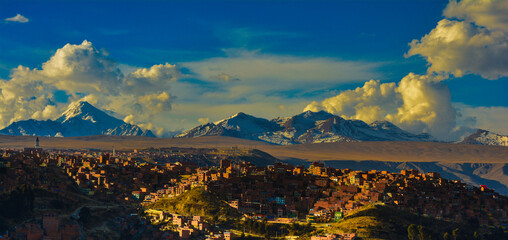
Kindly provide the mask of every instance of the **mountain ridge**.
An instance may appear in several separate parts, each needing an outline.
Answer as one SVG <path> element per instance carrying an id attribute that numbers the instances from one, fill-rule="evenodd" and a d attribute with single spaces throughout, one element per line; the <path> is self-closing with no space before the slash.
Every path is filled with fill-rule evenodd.
<path id="1" fill-rule="evenodd" d="M 185 131 L 181 134 L 176 136 L 181 138 L 188 137 L 211 136 L 227 136 L 262 141 L 279 145 L 286 145 L 306 143 L 337 142 L 368 141 L 436 141 L 433 137 L 427 134 L 413 134 L 399 128 L 395 125 L 386 121 L 379 121 L 370 125 L 360 120 L 347 120 L 324 111 L 315 112 L 307 111 L 291 117 L 283 118 L 275 118 L 271 120 L 260 118 L 241 112 L 219 121 L 206 123 Z"/>
<path id="2" fill-rule="evenodd" d="M 464 138 L 462 141 L 461 141 L 457 143 L 466 144 L 484 145 L 503 146 L 508 146 L 508 136 L 503 135 L 491 132 L 487 130 L 482 129 L 478 129 L 476 132 Z"/>
<path id="3" fill-rule="evenodd" d="M 113 117 L 102 111 L 85 101 L 79 101 L 69 104 L 67 110 L 63 112 L 61 116 L 54 120 L 37 120 L 31 119 L 14 122 L 5 128 L 0 130 L 0 134 L 24 136 L 29 135 L 34 136 L 67 137 L 98 135 L 142 136 L 156 137 L 150 130 L 142 130 L 139 126 L 130 124 Z"/>

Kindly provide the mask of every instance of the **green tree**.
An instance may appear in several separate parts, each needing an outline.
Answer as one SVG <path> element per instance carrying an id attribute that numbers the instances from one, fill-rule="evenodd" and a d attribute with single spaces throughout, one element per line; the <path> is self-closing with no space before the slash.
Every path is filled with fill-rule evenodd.
<path id="1" fill-rule="evenodd" d="M 418 234 L 417 226 L 414 224 L 410 224 L 412 225 L 409 225 L 407 230 L 408 232 L 408 236 L 409 240 L 416 240 L 416 238 Z"/>

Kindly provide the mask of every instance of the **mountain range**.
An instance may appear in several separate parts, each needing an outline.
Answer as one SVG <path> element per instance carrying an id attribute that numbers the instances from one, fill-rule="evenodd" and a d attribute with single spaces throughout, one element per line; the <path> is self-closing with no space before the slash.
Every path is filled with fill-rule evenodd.
<path id="1" fill-rule="evenodd" d="M 94 135 L 110 135 L 133 136 L 141 136 L 156 137 L 150 130 L 143 130 L 138 126 L 130 124 L 109 115 L 93 106 L 85 101 L 79 101 L 69 105 L 67 109 L 60 117 L 55 120 L 36 120 L 32 119 L 14 122 L 4 129 L 0 130 L 0 134 L 9 135 L 31 135 L 40 136 L 63 137 L 85 136 Z"/>
<path id="2" fill-rule="evenodd" d="M 252 116 L 241 112 L 220 121 L 203 124 L 183 132 L 175 137 L 180 138 L 185 138 L 205 136 L 225 136 L 266 142 L 271 144 L 284 145 L 335 142 L 380 141 L 439 141 L 428 134 L 415 134 L 405 131 L 388 121 L 378 121 L 368 124 L 360 120 L 347 120 L 324 111 L 315 112 L 307 111 L 291 117 L 280 117 L 269 120 Z M 15 122 L 0 131 L 4 135 L 66 137 L 98 135 L 141 136 L 156 137 L 150 130 L 143 130 L 139 126 L 127 123 L 114 117 L 84 101 L 71 103 L 61 116 L 54 120 L 36 120 L 32 119 Z M 508 146 L 508 137 L 484 130 L 478 129 L 475 133 L 456 143 L 488 145 Z"/>
<path id="3" fill-rule="evenodd" d="M 465 138 L 460 142 L 458 143 L 468 144 L 487 145 L 504 146 L 508 146 L 508 136 L 497 134 L 486 130 L 480 129 L 479 128 L 476 132 L 469 136 Z"/>
<path id="4" fill-rule="evenodd" d="M 427 134 L 413 134 L 403 130 L 388 121 L 378 121 L 371 124 L 370 125 L 360 120 L 347 120 L 324 111 L 315 112 L 307 111 L 300 114 L 286 118 L 277 118 L 270 120 L 255 117 L 241 112 L 223 120 L 204 124 L 184 132 L 176 137 L 222 136 L 226 136 L 242 138 L 252 140 L 257 140 L 280 145 L 284 145 L 308 143 L 339 142 L 370 141 L 437 141 L 433 137 Z"/>

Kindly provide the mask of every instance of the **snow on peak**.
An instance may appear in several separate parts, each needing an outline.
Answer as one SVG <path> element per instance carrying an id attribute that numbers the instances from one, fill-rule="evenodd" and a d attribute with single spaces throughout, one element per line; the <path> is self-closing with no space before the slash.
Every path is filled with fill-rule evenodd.
<path id="1" fill-rule="evenodd" d="M 324 119 L 329 118 L 335 115 L 332 114 L 322 110 L 317 112 L 314 112 L 309 110 L 295 116 L 296 117 L 300 117 L 308 119 Z"/>
<path id="2" fill-rule="evenodd" d="M 471 135 L 467 137 L 462 141 L 459 143 L 472 144 L 486 145 L 503 146 L 508 146 L 508 136 L 497 134 L 486 130 L 480 129 L 479 128 L 476 132 Z"/>
<path id="3" fill-rule="evenodd" d="M 63 123 L 71 121 L 76 121 L 81 120 L 99 124 L 103 125 L 108 128 L 123 124 L 125 123 L 121 120 L 113 117 L 100 110 L 89 103 L 85 101 L 77 101 L 69 105 L 67 109 L 56 121 Z"/>
<path id="4" fill-rule="evenodd" d="M 140 136 L 149 136 L 154 137 L 153 133 L 148 130 L 144 131 L 135 125 L 128 124 L 121 120 L 111 116 L 93 106 L 85 101 L 78 101 L 70 104 L 67 109 L 58 119 L 54 120 L 39 121 L 35 120 L 28 120 L 15 122 L 0 131 L 1 134 L 16 135 L 58 136 L 59 137 L 63 136 L 67 137 L 74 136 L 103 135 L 118 135 L 129 136 L 133 135 Z"/>
<path id="5" fill-rule="evenodd" d="M 94 115 L 94 113 L 101 111 L 85 101 L 77 101 L 70 104 L 69 105 L 67 109 L 58 120 L 62 122 L 64 122 L 72 118 L 84 115 Z"/>
<path id="6" fill-rule="evenodd" d="M 232 119 L 255 119 L 257 118 L 251 115 L 241 112 L 238 113 L 224 119 L 214 122 L 212 122 L 216 125 L 218 125 L 224 122 L 226 122 Z"/>
<path id="7" fill-rule="evenodd" d="M 306 143 L 329 142 L 352 141 L 432 141 L 433 139 L 427 135 L 415 135 L 402 130 L 396 126 L 389 122 L 376 122 L 371 126 L 360 120 L 346 120 L 340 117 L 324 111 L 315 112 L 307 111 L 294 116 L 285 118 L 277 118 L 270 120 L 255 117 L 241 112 L 222 120 L 212 123 L 202 125 L 184 132 L 176 137 L 223 136 L 228 136 L 256 140 L 285 145 L 290 144 Z"/>

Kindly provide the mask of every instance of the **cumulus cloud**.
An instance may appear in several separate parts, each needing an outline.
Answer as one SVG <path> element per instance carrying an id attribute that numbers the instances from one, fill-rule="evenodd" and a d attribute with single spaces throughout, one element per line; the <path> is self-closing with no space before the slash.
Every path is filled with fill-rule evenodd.
<path id="1" fill-rule="evenodd" d="M 169 89 L 169 86 L 172 81 L 175 81 L 181 77 L 181 73 L 177 67 L 168 63 L 163 64 L 155 65 L 150 68 L 140 68 L 130 73 L 124 78 L 123 82 L 124 90 L 130 93 L 134 93 L 138 94 L 150 91 L 153 91 L 154 88 L 159 88 L 163 90 Z"/>
<path id="2" fill-rule="evenodd" d="M 413 40 L 410 44 L 411 47 L 406 56 L 421 55 L 430 63 L 429 71 L 434 72 L 451 73 L 457 77 L 461 77 L 466 74 L 478 74 L 487 79 L 497 79 L 504 76 L 508 76 L 508 35 L 501 31 L 491 31 L 486 28 L 476 26 L 470 22 L 443 19 L 438 24 L 436 28 L 426 35 L 420 40 Z"/>
<path id="3" fill-rule="evenodd" d="M 469 22 L 474 22 L 476 25 L 486 27 L 492 30 L 499 30 L 508 31 L 508 2 L 504 0 L 462 0 L 459 2 L 455 0 L 449 2 L 449 3 L 444 11 L 444 15 L 449 18 L 454 18 L 463 19 Z"/>
<path id="4" fill-rule="evenodd" d="M 29 19 L 24 16 L 20 14 L 18 14 L 15 16 L 10 18 L 6 18 L 5 21 L 14 22 L 25 23 L 29 22 Z"/>
<path id="5" fill-rule="evenodd" d="M 378 120 L 388 120 L 405 129 L 414 133 L 427 132 L 437 137 L 445 138 L 455 126 L 455 111 L 451 104 L 449 90 L 445 84 L 439 82 L 440 78 L 427 75 L 418 75 L 411 72 L 401 80 L 398 84 L 392 83 L 381 83 L 375 80 L 371 80 L 365 83 L 364 86 L 351 90 L 343 91 L 339 95 L 326 99 L 319 103 L 314 101 L 305 107 L 304 111 L 309 110 L 313 111 L 324 110 L 331 113 L 337 114 L 346 119 L 359 119 L 369 123 Z"/>
<path id="6" fill-rule="evenodd" d="M 381 84 L 379 81 L 371 80 L 366 82 L 363 87 L 359 87 L 353 90 L 344 91 L 337 96 L 326 99 L 320 103 L 314 102 L 308 105 L 304 110 L 318 111 L 322 109 L 331 113 L 340 114 L 342 117 L 349 118 L 361 119 L 368 122 L 372 122 L 377 120 L 384 119 L 387 113 L 393 113 L 401 104 L 401 97 L 395 90 L 396 86 L 395 83 L 389 83 Z M 380 105 L 384 106 L 382 110 L 379 106 Z"/>
<path id="7" fill-rule="evenodd" d="M 404 128 L 416 132 L 428 132 L 439 138 L 445 138 L 448 134 L 455 126 L 455 121 L 456 113 L 451 103 L 451 97 L 450 92 L 447 86 L 438 81 L 442 79 L 424 75 L 418 75 L 410 73 L 401 80 L 396 90 L 400 95 L 402 100 L 402 104 L 397 110 L 397 114 L 390 114 L 386 116 L 387 120 L 394 122 Z"/>
<path id="8" fill-rule="evenodd" d="M 163 132 L 164 129 L 154 127 L 150 123 L 157 114 L 171 110 L 172 97 L 169 92 L 170 84 L 180 78 L 181 74 L 177 67 L 168 63 L 156 65 L 149 68 L 137 68 L 125 76 L 119 68 L 118 64 L 102 51 L 96 49 L 91 42 L 85 40 L 80 44 L 68 44 L 58 50 L 47 62 L 43 63 L 41 69 L 32 69 L 22 66 L 17 67 L 11 71 L 10 79 L 0 81 L 0 104 L 4 107 L 0 108 L 0 127 L 4 127 L 12 122 L 30 118 L 41 119 L 56 118 L 70 102 L 82 99 L 104 109 L 113 111 L 118 117 L 125 116 L 125 121 L 134 124 L 142 124 L 148 128 L 157 132 Z M 56 101 L 54 94 L 57 91 L 62 91 L 69 96 L 68 102 L 63 103 Z"/>
<path id="9" fill-rule="evenodd" d="M 488 0 L 481 1 L 473 0 L 459 1 L 451 1 L 445 10 L 443 14 L 451 19 L 444 19 L 438 22 L 437 26 L 428 34 L 419 40 L 413 40 L 410 44 L 410 49 L 406 55 L 407 57 L 417 55 L 423 56 L 429 63 L 429 72 L 433 72 L 450 73 L 457 77 L 461 77 L 466 74 L 477 74 L 487 79 L 497 79 L 508 75 L 508 2 L 504 1 Z"/>
<path id="10" fill-rule="evenodd" d="M 62 48 L 57 50 L 55 54 L 46 62 L 42 66 L 42 70 L 35 70 L 44 78 L 46 83 L 56 86 L 60 89 L 70 92 L 79 92 L 108 94 L 117 95 L 123 76 L 116 63 L 102 52 L 94 48 L 91 42 L 85 40 L 79 45 L 67 44 Z"/>
<path id="11" fill-rule="evenodd" d="M 307 105 L 306 110 L 316 111 L 322 109 L 348 118 L 359 119 L 369 122 L 381 119 L 391 121 L 403 128 L 416 133 L 427 132 L 443 140 L 454 140 L 470 132 L 475 128 L 479 127 L 506 132 L 505 128 L 499 126 L 507 119 L 506 108 L 460 107 L 456 109 L 451 102 L 450 92 L 447 86 L 441 82 L 451 74 L 458 78 L 468 74 L 478 74 L 484 78 L 494 80 L 508 75 L 508 2 L 503 0 L 463 0 L 459 2 L 451 0 L 444 11 L 445 19 L 440 20 L 434 29 L 419 40 L 414 40 L 409 44 L 410 48 L 405 57 L 418 55 L 423 56 L 427 61 L 429 65 L 426 75 L 408 74 L 398 83 L 386 83 L 382 84 L 378 81 L 371 80 L 362 87 L 353 90 L 345 91 L 334 97 L 326 99 L 321 102 L 313 102 Z"/>

